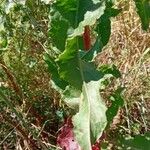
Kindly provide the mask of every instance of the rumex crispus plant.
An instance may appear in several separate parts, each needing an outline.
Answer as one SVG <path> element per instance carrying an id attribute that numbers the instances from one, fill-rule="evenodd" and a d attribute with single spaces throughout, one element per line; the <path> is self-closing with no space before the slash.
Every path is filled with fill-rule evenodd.
<path id="1" fill-rule="evenodd" d="M 106 111 L 107 109 L 99 93 L 99 91 L 103 77 L 107 74 L 114 74 L 106 68 L 100 68 L 94 63 L 94 59 L 107 43 L 109 39 L 111 32 L 111 18 L 117 15 L 120 11 L 120 10 L 113 8 L 113 3 L 110 1 L 99 1 L 93 0 L 81 1 L 83 0 L 73 1 L 75 0 L 69 1 L 65 0 L 65 1 L 58 0 L 52 4 L 50 16 L 50 22 L 49 35 L 52 41 L 52 50 L 53 54 L 48 55 L 47 53 L 45 56 L 45 61 L 47 62 L 50 71 L 52 75 L 51 80 L 53 86 L 56 90 L 60 92 L 62 99 L 72 108 L 76 110 L 76 114 L 72 118 L 74 129 L 74 134 L 82 149 L 91 149 L 91 145 L 95 143 L 101 136 L 107 124 Z M 91 33 L 95 34 L 92 38 Z"/>
<path id="2" fill-rule="evenodd" d="M 110 69 L 110 68 L 100 67 L 95 64 L 94 60 L 98 53 L 101 52 L 105 45 L 108 43 L 111 32 L 111 17 L 117 16 L 121 10 L 115 8 L 112 0 L 85 0 L 87 1 L 79 0 L 57 0 L 51 5 L 50 20 L 49 35 L 51 39 L 52 43 L 52 51 L 50 55 L 48 54 L 45 55 L 45 60 L 49 66 L 49 70 L 52 75 L 51 82 L 53 86 L 61 95 L 61 97 L 71 108 L 76 110 L 76 114 L 72 118 L 74 129 L 75 137 L 79 143 L 82 149 L 89 150 L 91 149 L 91 145 L 95 143 L 101 136 L 105 128 L 109 126 L 109 124 L 113 119 L 117 112 L 120 106 L 123 106 L 123 99 L 119 96 L 122 90 L 118 89 L 117 97 L 115 94 L 114 99 L 118 101 L 112 101 L 112 105 L 107 111 L 107 109 L 99 93 L 100 88 L 103 80 L 106 75 L 111 74 L 113 75 L 118 74 L 117 77 L 120 77 L 120 73 L 114 67 Z M 137 7 L 137 11 L 142 21 L 142 27 L 144 30 L 148 29 L 150 17 L 148 9 L 149 7 L 149 2 L 145 1 L 135 0 L 135 3 Z"/>

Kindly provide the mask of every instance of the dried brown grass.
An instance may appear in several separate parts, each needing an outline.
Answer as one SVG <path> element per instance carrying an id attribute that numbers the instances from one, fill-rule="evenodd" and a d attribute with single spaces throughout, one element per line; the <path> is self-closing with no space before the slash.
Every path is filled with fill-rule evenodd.
<path id="1" fill-rule="evenodd" d="M 122 12 L 116 18 L 112 20 L 112 32 L 110 40 L 107 46 L 105 47 L 103 52 L 99 55 L 98 60 L 101 64 L 115 64 L 118 68 L 122 74 L 122 78 L 117 80 L 112 88 L 114 89 L 118 86 L 122 86 L 125 87 L 124 98 L 125 96 L 125 114 L 124 118 L 127 123 L 127 128 L 131 131 L 134 124 L 138 123 L 140 127 L 138 128 L 142 131 L 139 133 L 150 130 L 150 114 L 149 110 L 150 108 L 150 31 L 142 31 L 140 19 L 136 12 L 136 9 L 133 1 L 129 0 L 130 1 L 120 1 L 117 3 L 117 7 L 122 8 Z"/>

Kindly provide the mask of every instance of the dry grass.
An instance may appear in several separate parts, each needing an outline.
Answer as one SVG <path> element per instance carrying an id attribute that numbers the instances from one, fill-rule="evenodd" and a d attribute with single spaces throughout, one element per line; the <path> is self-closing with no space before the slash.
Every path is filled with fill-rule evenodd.
<path id="1" fill-rule="evenodd" d="M 116 5 L 124 10 L 116 18 L 112 20 L 112 34 L 109 42 L 102 53 L 98 56 L 98 61 L 103 64 L 115 64 L 119 69 L 122 75 L 122 78 L 117 80 L 114 87 L 110 87 L 115 89 L 118 85 L 125 87 L 124 98 L 125 96 L 125 114 L 124 119 L 126 120 L 129 133 L 133 130 L 133 125 L 138 124 L 137 130 L 141 130 L 134 133 L 141 133 L 150 130 L 150 111 L 149 113 L 150 105 L 150 33 L 148 30 L 147 32 L 142 30 L 141 27 L 140 19 L 137 14 L 135 10 L 136 10 L 134 3 L 130 1 L 121 1 Z"/>

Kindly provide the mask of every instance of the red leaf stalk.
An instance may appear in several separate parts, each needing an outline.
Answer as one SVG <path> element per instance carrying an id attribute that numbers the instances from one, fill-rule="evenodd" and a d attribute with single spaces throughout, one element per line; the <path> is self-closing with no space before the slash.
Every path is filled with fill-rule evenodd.
<path id="1" fill-rule="evenodd" d="M 70 117 L 68 117 L 65 121 L 63 125 L 58 134 L 57 140 L 57 144 L 64 150 L 81 150 L 81 148 L 79 144 L 76 140 L 74 135 L 73 128 L 72 118 Z M 104 139 L 105 137 L 105 133 L 103 133 L 99 140 L 93 145 L 91 146 L 92 150 L 101 150 L 101 143 Z"/>
<path id="2" fill-rule="evenodd" d="M 91 42 L 90 31 L 90 27 L 89 26 L 85 26 L 84 30 L 83 39 L 84 47 L 85 51 L 86 51 L 90 50 L 91 46 Z"/>

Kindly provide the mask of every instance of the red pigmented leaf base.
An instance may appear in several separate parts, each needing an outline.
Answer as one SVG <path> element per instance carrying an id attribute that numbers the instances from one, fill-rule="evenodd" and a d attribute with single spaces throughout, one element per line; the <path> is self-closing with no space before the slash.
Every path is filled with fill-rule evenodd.
<path id="1" fill-rule="evenodd" d="M 84 47 L 85 51 L 86 51 L 90 50 L 91 46 L 91 42 L 90 31 L 90 27 L 89 26 L 85 26 L 84 30 L 83 39 Z"/>
<path id="2" fill-rule="evenodd" d="M 73 130 L 73 126 L 71 118 L 67 118 L 64 125 L 63 126 L 60 131 L 60 133 L 57 138 L 57 144 L 62 148 L 64 149 L 62 150 L 81 150 L 80 146 L 79 145 L 75 139 L 74 136 Z"/>
<path id="3" fill-rule="evenodd" d="M 64 150 L 81 150 L 80 146 L 76 140 L 75 139 L 73 131 L 73 126 L 71 118 L 69 118 L 71 117 L 67 118 L 64 124 L 60 130 L 59 134 L 57 138 L 57 144 Z M 97 142 L 96 144 L 92 146 L 92 150 L 102 150 L 99 147 L 100 144 Z"/>
<path id="4" fill-rule="evenodd" d="M 101 144 L 97 142 L 96 144 L 92 146 L 92 150 L 101 150 L 100 145 Z"/>

